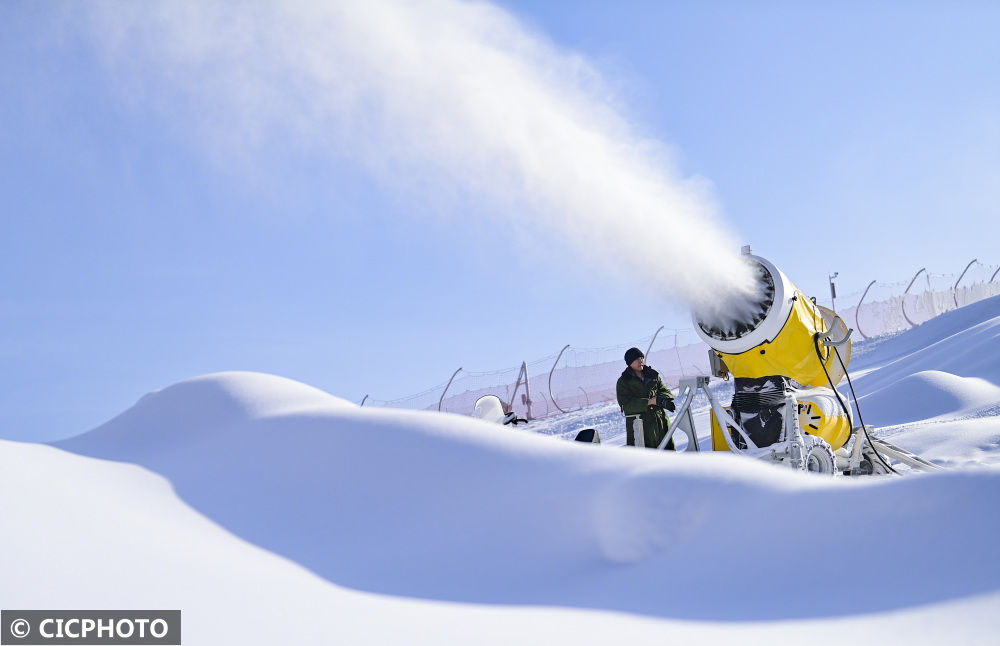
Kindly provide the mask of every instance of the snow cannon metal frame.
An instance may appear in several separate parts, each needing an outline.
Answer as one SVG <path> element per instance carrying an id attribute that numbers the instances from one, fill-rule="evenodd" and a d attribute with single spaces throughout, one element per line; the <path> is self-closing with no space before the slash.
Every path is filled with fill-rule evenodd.
<path id="1" fill-rule="evenodd" d="M 710 389 L 708 375 L 680 380 L 680 388 L 686 417 L 674 423 L 695 436 L 689 404 L 700 389 L 711 404 L 712 449 L 733 452 L 787 465 L 799 470 L 828 474 L 864 475 L 894 472 L 882 454 L 920 470 L 938 470 L 942 468 L 881 440 L 872 440 L 864 426 L 854 427 L 852 413 L 834 387 L 845 377 L 851 356 L 851 331 L 836 313 L 807 297 L 773 263 L 749 253 L 749 247 L 744 247 L 744 259 L 755 268 L 760 297 L 747 320 L 732 321 L 730 325 L 708 324 L 693 315 L 696 332 L 708 345 L 712 376 L 736 379 L 733 402 L 725 408 Z"/>

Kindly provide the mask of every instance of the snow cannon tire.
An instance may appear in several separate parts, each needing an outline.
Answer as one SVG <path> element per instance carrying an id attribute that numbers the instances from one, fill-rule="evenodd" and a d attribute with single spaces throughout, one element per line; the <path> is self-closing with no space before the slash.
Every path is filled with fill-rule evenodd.
<path id="1" fill-rule="evenodd" d="M 824 440 L 814 436 L 810 436 L 812 442 L 805 455 L 805 465 L 807 471 L 824 475 L 833 475 L 837 472 L 836 463 L 836 458 L 831 446 Z"/>
<path id="2" fill-rule="evenodd" d="M 890 470 L 885 467 L 882 460 L 889 461 L 889 458 L 884 457 L 880 460 L 877 454 L 866 448 L 862 454 L 864 459 L 868 461 L 871 466 L 871 470 L 868 475 L 874 475 L 878 476 L 891 474 Z"/>

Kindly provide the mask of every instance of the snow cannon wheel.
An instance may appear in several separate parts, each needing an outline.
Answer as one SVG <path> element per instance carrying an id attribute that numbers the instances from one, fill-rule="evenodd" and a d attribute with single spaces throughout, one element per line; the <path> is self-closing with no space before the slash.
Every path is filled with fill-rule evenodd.
<path id="1" fill-rule="evenodd" d="M 869 475 L 886 475 L 892 472 L 883 464 L 883 460 L 888 461 L 888 458 L 879 459 L 878 455 L 874 452 L 867 448 L 865 448 L 862 453 L 864 459 L 862 464 L 863 466 L 865 461 L 869 462 L 870 468 Z"/>
<path id="2" fill-rule="evenodd" d="M 854 476 L 858 476 L 873 475 L 874 471 L 874 467 L 872 461 L 869 456 L 865 455 L 863 456 L 857 469 L 851 470 L 845 470 L 843 475 Z"/>
<path id="3" fill-rule="evenodd" d="M 805 464 L 806 470 L 810 472 L 828 475 L 833 475 L 836 471 L 836 459 L 833 451 L 830 445 L 825 441 L 816 437 L 810 436 L 812 442 L 806 453 L 805 460 Z"/>

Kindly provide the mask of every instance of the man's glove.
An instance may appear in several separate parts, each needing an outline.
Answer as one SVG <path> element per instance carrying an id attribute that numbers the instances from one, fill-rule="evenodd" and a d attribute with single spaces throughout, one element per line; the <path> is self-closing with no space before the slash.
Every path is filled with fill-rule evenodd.
<path id="1" fill-rule="evenodd" d="M 673 398 L 667 395 L 659 395 L 656 397 L 657 405 L 669 411 L 674 412 L 676 409 Z"/>

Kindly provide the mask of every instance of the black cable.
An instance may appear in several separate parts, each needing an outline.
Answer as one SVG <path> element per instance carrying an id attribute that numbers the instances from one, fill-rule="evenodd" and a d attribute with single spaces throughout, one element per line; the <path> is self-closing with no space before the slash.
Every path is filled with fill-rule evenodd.
<path id="1" fill-rule="evenodd" d="M 898 472 L 887 463 L 878 452 L 871 440 L 863 420 L 861 413 L 849 374 L 842 360 L 836 347 L 834 345 L 833 349 L 847 378 L 856 405 L 858 409 L 858 416 L 865 436 L 872 451 L 882 464 L 890 471 L 898 475 Z M 821 353 L 819 346 L 820 332 L 814 335 L 814 346 L 821 366 L 827 378 L 827 380 L 847 418 L 851 419 L 850 413 L 839 392 L 836 388 L 828 371 Z"/>
<path id="2" fill-rule="evenodd" d="M 859 421 L 865 434 L 868 444 L 872 451 L 882 464 L 893 473 L 898 475 L 900 474 L 884 460 L 877 450 L 869 435 L 865 424 L 864 423 L 858 399 L 853 388 L 853 384 L 848 371 L 836 347 L 834 347 L 834 351 L 847 379 L 858 413 Z"/>
<path id="3" fill-rule="evenodd" d="M 833 384 L 832 379 L 827 369 L 819 347 L 819 341 L 820 333 L 816 333 L 814 336 L 814 345 L 820 364 L 835 395 L 842 409 L 843 409 L 849 420 L 851 416 L 846 405 L 841 398 L 839 393 Z"/>

